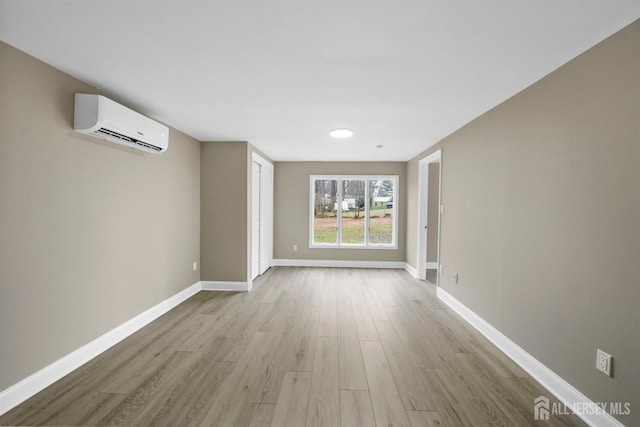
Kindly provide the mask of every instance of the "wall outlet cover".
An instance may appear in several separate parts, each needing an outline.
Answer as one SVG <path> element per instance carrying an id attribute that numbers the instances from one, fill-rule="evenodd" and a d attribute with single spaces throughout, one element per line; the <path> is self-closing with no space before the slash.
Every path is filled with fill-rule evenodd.
<path id="1" fill-rule="evenodd" d="M 605 352 L 599 349 L 597 349 L 596 365 L 596 369 L 608 376 L 612 376 L 611 374 L 612 356 Z"/>

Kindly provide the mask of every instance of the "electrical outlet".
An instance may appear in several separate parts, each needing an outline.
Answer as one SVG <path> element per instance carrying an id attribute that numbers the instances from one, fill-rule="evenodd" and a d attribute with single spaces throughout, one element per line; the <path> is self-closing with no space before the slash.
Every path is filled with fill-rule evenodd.
<path id="1" fill-rule="evenodd" d="M 194 261 L 193 264 L 193 271 L 197 271 L 197 262 Z"/>
<path id="2" fill-rule="evenodd" d="M 596 368 L 603 373 L 608 376 L 613 376 L 611 375 L 612 361 L 612 356 L 597 348 Z"/>
<path id="3" fill-rule="evenodd" d="M 299 245 L 295 244 L 293 246 L 293 251 L 297 251 L 298 250 L 298 246 Z"/>

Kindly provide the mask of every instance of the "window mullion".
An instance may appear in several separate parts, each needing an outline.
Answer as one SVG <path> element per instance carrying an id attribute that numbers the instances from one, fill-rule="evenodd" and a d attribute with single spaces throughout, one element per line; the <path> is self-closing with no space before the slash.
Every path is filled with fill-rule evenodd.
<path id="1" fill-rule="evenodd" d="M 311 246 L 315 244 L 315 219 L 316 193 L 315 191 L 317 179 L 311 179 L 310 190 L 311 197 L 310 210 L 310 240 L 311 238 L 310 244 Z"/>
<path id="2" fill-rule="evenodd" d="M 364 196 L 365 206 L 365 230 L 364 243 L 365 247 L 369 246 L 370 222 L 370 217 L 369 212 L 370 206 L 369 193 L 370 195 L 369 186 L 370 179 L 366 178 L 365 181 L 365 186 L 364 190 L 365 192 Z"/>
<path id="3" fill-rule="evenodd" d="M 338 201 L 336 213 L 337 217 L 337 242 L 338 246 L 342 246 L 342 178 L 338 178 L 337 181 L 337 195 L 338 195 L 337 199 Z"/>

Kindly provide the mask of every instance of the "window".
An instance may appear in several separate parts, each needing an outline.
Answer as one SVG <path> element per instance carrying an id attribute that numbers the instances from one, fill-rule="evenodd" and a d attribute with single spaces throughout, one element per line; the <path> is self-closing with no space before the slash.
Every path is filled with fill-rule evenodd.
<path id="1" fill-rule="evenodd" d="M 398 176 L 354 176 L 348 175 L 340 176 L 312 175 L 310 179 L 310 247 L 378 248 L 396 248 Z"/>

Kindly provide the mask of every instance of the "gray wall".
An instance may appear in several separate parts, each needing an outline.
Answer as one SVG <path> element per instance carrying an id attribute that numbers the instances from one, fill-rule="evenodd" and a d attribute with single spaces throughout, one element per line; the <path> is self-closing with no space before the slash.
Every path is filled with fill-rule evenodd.
<path id="1" fill-rule="evenodd" d="M 406 207 L 406 163 L 402 162 L 276 162 L 274 174 L 274 259 L 346 260 L 367 261 L 405 261 Z M 309 233 L 310 177 L 314 174 L 342 174 L 363 175 L 368 174 L 399 175 L 398 225 L 398 249 L 339 249 L 309 248 Z M 298 251 L 293 251 L 293 244 L 298 244 Z"/>
<path id="2" fill-rule="evenodd" d="M 618 417 L 627 425 L 640 425 L 640 333 L 640 126 L 640 20 L 629 26 L 442 141 L 443 201 L 445 208 L 442 225 L 441 261 L 444 267 L 443 288 L 595 402 L 631 402 L 632 415 Z M 601 348 L 614 356 L 614 378 L 610 378 L 594 370 L 596 348 Z M 429 153 L 423 153 L 411 161 L 409 167 L 414 172 L 419 159 Z M 454 284 L 452 273 L 459 272 L 460 284 Z"/>
<path id="3" fill-rule="evenodd" d="M 201 146 L 201 237 L 202 281 L 233 281 L 246 282 L 248 278 L 248 242 L 251 235 L 248 226 L 250 222 L 249 210 L 250 204 L 250 170 L 248 160 L 248 144 L 244 142 L 203 142 Z"/>
<path id="4" fill-rule="evenodd" d="M 78 92 L 96 93 L 95 89 L 5 44 L 0 42 L 0 218 L 0 373 L 0 390 L 5 389 L 165 299 L 199 281 L 199 271 L 192 271 L 192 263 L 199 260 L 200 200 L 200 147 L 197 141 L 171 128 L 169 150 L 161 155 L 146 154 L 73 132 L 73 93 Z"/>
<path id="5" fill-rule="evenodd" d="M 252 156 L 254 152 L 272 164 L 271 159 L 247 142 L 203 142 L 201 146 L 201 237 L 202 281 L 219 281 L 248 282 L 251 274 L 251 243 Z"/>

